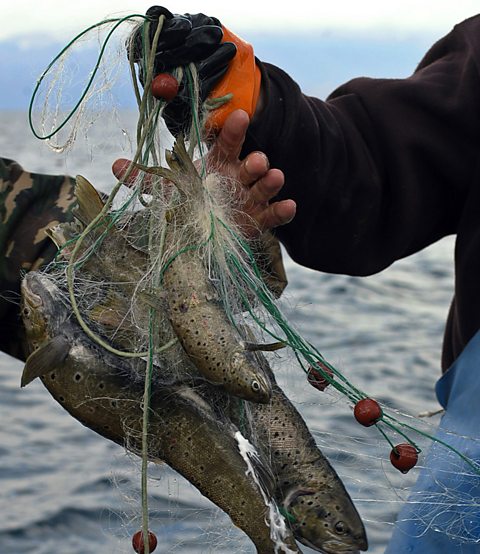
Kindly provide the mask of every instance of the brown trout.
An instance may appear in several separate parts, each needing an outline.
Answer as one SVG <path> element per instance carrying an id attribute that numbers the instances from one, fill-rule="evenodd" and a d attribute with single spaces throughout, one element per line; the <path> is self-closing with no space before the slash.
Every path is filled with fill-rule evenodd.
<path id="1" fill-rule="evenodd" d="M 183 141 L 178 138 L 172 154 L 166 157 L 171 170 L 158 168 L 158 173 L 174 183 L 179 192 L 180 200 L 170 211 L 166 242 L 176 243 L 177 253 L 172 257 L 164 273 L 162 283 L 167 297 L 167 312 L 173 327 L 183 346 L 202 375 L 211 383 L 223 386 L 228 393 L 243 399 L 258 402 L 267 402 L 271 396 L 269 382 L 253 356 L 245 347 L 227 316 L 218 294 L 208 276 L 208 271 L 199 253 L 200 244 L 205 240 L 191 223 L 210 215 L 205 199 L 208 195 L 205 180 L 201 178 L 186 150 Z M 179 238 L 178 229 L 183 230 Z"/>
<path id="2" fill-rule="evenodd" d="M 102 282 L 106 280 L 115 282 L 123 291 L 125 297 L 134 298 L 131 308 L 137 320 L 147 328 L 145 316 L 148 312 L 148 305 L 154 302 L 158 307 L 163 301 L 172 326 L 182 345 L 199 372 L 208 382 L 221 386 L 228 393 L 243 399 L 259 402 L 267 402 L 270 395 L 269 383 L 253 355 L 234 329 L 226 314 L 210 281 L 202 261 L 194 251 L 188 251 L 176 256 L 164 272 L 161 290 L 134 295 L 147 270 L 147 257 L 145 253 L 131 246 L 114 226 L 109 229 L 88 260 L 82 263 L 80 271 Z M 83 224 L 89 224 L 103 208 L 103 201 L 90 183 L 80 175 L 77 179 L 76 195 L 79 205 L 76 214 Z M 61 248 L 78 234 L 78 226 L 70 224 L 61 224 L 49 231 L 52 240 Z M 104 224 L 98 227 L 93 235 L 86 238 L 80 250 L 80 258 L 91 248 L 97 236 L 106 230 Z M 188 209 L 184 203 L 178 213 L 170 214 L 173 219 L 169 225 L 169 229 L 178 228 Z M 191 178 L 192 171 L 190 167 L 174 174 L 177 180 Z M 177 150 L 182 159 L 187 158 L 191 165 L 187 154 L 179 143 Z M 167 242 L 173 238 L 171 229 L 167 234 Z M 104 315 L 108 315 L 109 306 L 105 305 Z M 64 257 L 69 258 L 68 248 L 64 253 Z M 94 315 L 98 316 L 99 306 Z"/>
<path id="3" fill-rule="evenodd" d="M 104 350 L 88 339 L 72 316 L 65 295 L 46 274 L 28 273 L 22 284 L 22 313 L 28 344 L 33 351 L 27 360 L 22 377 L 22 387 L 39 377 L 52 395 L 72 416 L 101 435 L 120 444 L 138 454 L 141 446 L 143 381 L 139 376 L 144 375 L 143 360 L 132 361 L 120 358 Z M 149 458 L 156 462 L 164 461 L 189 481 L 230 516 L 234 524 L 243 530 L 252 540 L 260 554 L 289 553 L 300 552 L 288 530 L 282 547 L 272 540 L 271 531 L 266 522 L 267 508 L 257 486 L 247 473 L 246 463 L 240 455 L 236 437 L 238 430 L 228 419 L 222 418 L 192 389 L 185 387 L 168 387 L 156 386 L 152 395 L 149 429 Z M 268 472 L 257 460 L 251 459 L 253 465 L 269 483 Z"/>
<path id="4" fill-rule="evenodd" d="M 266 405 L 248 403 L 249 418 L 243 418 L 250 421 L 250 429 L 245 431 L 248 438 L 261 451 L 263 462 L 271 465 L 276 481 L 276 490 L 275 495 L 278 503 L 283 507 L 293 533 L 297 540 L 315 550 L 329 554 L 351 553 L 367 550 L 368 544 L 364 527 L 360 517 L 345 487 L 333 468 L 317 446 L 302 417 L 276 383 L 272 372 L 264 356 L 256 354 L 271 379 L 272 389 L 272 397 L 270 403 Z M 232 420 L 236 422 L 237 418 L 233 415 Z M 242 429 L 241 421 L 237 422 Z"/>

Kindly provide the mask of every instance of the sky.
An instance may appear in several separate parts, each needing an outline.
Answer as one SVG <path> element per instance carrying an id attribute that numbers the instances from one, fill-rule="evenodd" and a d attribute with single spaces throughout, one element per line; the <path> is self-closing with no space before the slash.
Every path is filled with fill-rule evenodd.
<path id="1" fill-rule="evenodd" d="M 479 0 L 341 0 L 327 1 L 299 0 L 292 2 L 261 0 L 245 0 L 233 2 L 215 0 L 193 1 L 178 0 L 166 6 L 174 13 L 196 13 L 200 11 L 217 17 L 233 31 L 260 31 L 272 33 L 296 32 L 300 30 L 339 31 L 361 33 L 375 33 L 381 35 L 404 36 L 409 33 L 445 34 L 455 23 L 480 12 Z M 8 1 L 2 0 L 2 24 L 0 28 L 0 40 L 16 37 L 37 36 L 46 36 L 63 39 L 84 28 L 113 14 L 142 13 L 151 5 L 151 1 L 137 0 L 101 0 L 77 2 L 68 2 L 56 0 L 20 0 Z"/>

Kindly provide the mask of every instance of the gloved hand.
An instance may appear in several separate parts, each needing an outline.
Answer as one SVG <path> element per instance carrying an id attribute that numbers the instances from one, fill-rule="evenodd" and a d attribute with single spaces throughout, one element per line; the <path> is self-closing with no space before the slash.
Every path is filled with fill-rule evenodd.
<path id="1" fill-rule="evenodd" d="M 197 68 L 200 88 L 200 98 L 202 103 L 208 98 L 221 97 L 230 92 L 234 95 L 231 101 L 219 108 L 213 110 L 207 122 L 207 126 L 215 131 L 219 131 L 229 113 L 238 108 L 245 109 L 251 117 L 254 112 L 260 89 L 260 72 L 255 63 L 252 47 L 221 26 L 218 19 L 200 14 L 174 15 L 165 8 L 153 5 L 145 14 L 152 19 L 149 28 L 149 38 L 152 43 L 160 15 L 165 16 L 156 51 L 154 67 L 154 75 L 166 72 L 172 72 L 175 67 L 195 63 Z M 164 111 L 164 118 L 171 132 L 176 136 L 189 124 L 191 117 L 191 101 L 185 75 L 176 98 L 167 105 Z M 142 59 L 142 33 L 140 28 L 133 38 L 133 50 L 134 62 L 139 63 Z M 140 71 L 140 79 L 143 85 L 144 76 Z"/>

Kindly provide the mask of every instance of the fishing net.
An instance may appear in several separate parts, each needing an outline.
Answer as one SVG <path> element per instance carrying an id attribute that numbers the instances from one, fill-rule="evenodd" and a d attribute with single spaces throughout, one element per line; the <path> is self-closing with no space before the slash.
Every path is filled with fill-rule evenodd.
<path id="1" fill-rule="evenodd" d="M 161 117 L 167 102 L 152 97 L 153 57 L 162 26 L 161 22 L 150 45 L 147 19 L 139 14 L 106 21 L 85 30 L 54 59 L 37 83 L 30 111 L 30 121 L 36 137 L 47 140 L 56 152 L 71 148 L 78 136 L 91 137 L 95 123 L 102 125 L 90 147 L 98 157 L 102 151 L 98 139 L 111 140 L 105 129 L 123 129 L 119 112 L 115 110 L 114 85 L 124 86 L 129 69 L 139 112 L 130 163 L 121 181 L 116 183 L 106 196 L 94 196 L 83 178 L 76 180 L 79 203 L 75 222 L 58 226 L 49 232 L 60 249 L 55 260 L 45 271 L 64 293 L 59 300 L 71 307 L 84 332 L 99 346 L 122 358 L 146 360 L 146 370 L 138 378 L 145 383 L 142 432 L 131 438 L 142 455 L 140 492 L 128 523 L 141 517 L 144 533 L 148 527 L 149 510 L 147 490 L 149 399 L 155 386 L 193 378 L 183 363 L 171 363 L 167 373 L 158 373 L 162 357 L 176 341 L 166 314 L 163 288 L 173 267 L 202 268 L 209 292 L 225 313 L 233 333 L 242 344 L 264 345 L 266 350 L 283 349 L 265 354 L 280 377 L 280 385 L 298 399 L 301 412 L 341 412 L 349 417 L 334 433 L 327 428 L 313 430 L 315 440 L 337 470 L 368 526 L 387 536 L 400 507 L 406 503 L 415 504 L 419 535 L 432 528 L 466 545 L 479 541 L 476 519 L 467 517 L 478 508 L 478 499 L 461 488 L 451 488 L 434 475 L 437 488 L 428 492 L 410 490 L 424 462 L 423 452 L 433 445 L 432 455 L 448 460 L 441 470 L 471 482 L 471 491 L 476 490 L 480 467 L 447 439 L 435 438 L 435 424 L 414 418 L 384 404 L 376 425 L 369 429 L 355 427 L 350 408 L 370 396 L 327 360 L 311 340 L 306 340 L 285 314 L 291 310 L 287 299 L 278 300 L 285 284 L 276 242 L 269 235 L 259 234 L 247 241 L 238 222 L 243 200 L 241 187 L 225 175 L 210 157 L 204 123 L 212 106 L 201 105 L 195 65 L 178 68 L 174 73 L 179 82 L 184 78 L 192 115 L 184 137 L 178 137 L 172 154 L 172 139 L 167 133 Z M 209 506 L 204 509 L 212 520 L 204 532 L 211 551 L 248 551 L 251 545 Z M 420 462 L 406 477 L 390 466 L 389 455 L 399 442 L 409 445 L 420 455 Z M 270 523 L 278 548 L 284 548 L 282 530 L 289 515 L 266 495 L 264 501 L 270 508 Z M 132 33 L 142 33 L 143 52 L 140 64 L 144 86 L 139 85 L 138 70 L 127 58 Z M 75 57 L 76 49 L 90 48 L 95 40 L 97 57 L 88 72 L 83 65 L 84 56 Z M 174 520 L 188 519 L 190 511 L 181 505 L 182 491 L 174 486 Z M 369 516 L 369 502 L 384 506 L 385 520 Z M 179 539 L 169 546 L 169 551 L 189 551 L 189 538 Z M 255 417 L 245 405 L 240 411 L 254 428 Z M 166 519 L 150 508 L 150 518 L 166 525 Z M 247 466 L 256 455 L 247 446 L 244 457 Z M 361 479 L 351 477 L 354 468 L 365 468 Z M 124 421 L 127 446 L 129 441 L 129 423 Z M 105 125 L 105 114 L 112 118 L 113 125 Z M 130 142 L 125 132 L 119 133 L 125 142 Z M 254 467 L 246 468 L 256 480 Z"/>

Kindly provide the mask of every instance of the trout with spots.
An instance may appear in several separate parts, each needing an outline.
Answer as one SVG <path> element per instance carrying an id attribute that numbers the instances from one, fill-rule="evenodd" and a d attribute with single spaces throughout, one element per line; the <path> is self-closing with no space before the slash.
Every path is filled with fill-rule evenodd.
<path id="1" fill-rule="evenodd" d="M 202 375 L 212 383 L 221 385 L 231 394 L 250 401 L 267 402 L 270 397 L 270 385 L 254 357 L 245 347 L 228 318 L 219 296 L 208 277 L 208 271 L 199 253 L 199 245 L 206 240 L 211 231 L 209 210 L 207 200 L 209 195 L 207 179 L 202 179 L 187 153 L 181 138 L 177 138 L 173 153 L 166 156 L 170 169 L 160 168 L 142 168 L 166 178 L 176 186 L 179 197 L 178 201 L 168 214 L 170 220 L 167 227 L 166 243 L 175 243 L 176 253 L 171 257 L 163 274 L 163 285 L 167 299 L 167 312 L 173 327 L 183 346 Z M 203 235 L 191 223 L 205 221 Z"/>
<path id="2" fill-rule="evenodd" d="M 296 539 L 314 550 L 328 554 L 357 553 L 368 549 L 366 533 L 360 517 L 341 480 L 326 458 L 318 448 L 302 417 L 276 383 L 272 372 L 265 357 L 258 352 L 257 357 L 271 380 L 272 392 L 271 402 L 266 405 L 248 403 L 249 419 L 251 423 L 247 436 L 260 450 L 266 463 L 270 464 L 276 480 L 275 497 L 284 510 L 291 529 Z"/>
<path id="3" fill-rule="evenodd" d="M 163 303 L 172 326 L 182 345 L 201 375 L 210 383 L 221 386 L 228 393 L 243 399 L 258 402 L 267 402 L 270 396 L 269 382 L 249 349 L 258 346 L 246 344 L 234 329 L 225 312 L 201 259 L 194 250 L 184 251 L 168 263 L 163 275 L 162 289 L 159 293 L 152 292 L 133 296 L 137 286 L 147 271 L 147 257 L 145 253 L 131 246 L 116 229 L 112 226 L 89 260 L 82 264 L 82 271 L 103 281 L 108 280 L 119 284 L 127 297 L 133 297 L 141 313 L 148 313 L 147 304 L 153 303 L 157 307 Z M 186 182 L 194 181 L 191 187 L 201 187 L 202 183 L 182 144 L 177 142 L 174 156 L 169 157 L 172 168 L 182 167 L 176 171 L 156 168 L 178 183 L 179 191 L 187 187 Z M 86 179 L 79 176 L 77 180 L 76 194 L 79 205 L 74 215 L 87 225 L 98 215 L 104 204 L 99 195 Z M 194 203 L 199 210 L 198 202 L 189 197 L 170 213 L 166 242 L 173 239 L 174 230 L 182 229 Z M 56 226 L 48 232 L 60 249 L 80 232 L 70 224 Z M 106 228 L 100 225 L 93 234 L 84 241 L 79 258 Z M 177 245 L 179 251 L 183 250 L 182 244 Z M 68 251 L 63 254 L 68 258 Z"/>
<path id="4" fill-rule="evenodd" d="M 101 348 L 87 338 L 71 314 L 71 308 L 65 295 L 47 275 L 33 272 L 26 276 L 22 284 L 22 312 L 28 343 L 33 351 L 28 358 L 22 377 L 22 387 L 39 377 L 52 395 L 72 416 L 101 435 L 138 453 L 141 447 L 144 362 L 122 359 Z M 234 523 L 250 537 L 260 554 L 273 554 L 277 552 L 300 553 L 287 529 L 281 549 L 270 537 L 270 529 L 266 523 L 267 509 L 258 488 L 247 473 L 246 463 L 240 454 L 235 437 L 237 429 L 228 419 L 222 418 L 193 389 L 181 386 L 160 387 L 155 386 L 151 401 L 148 453 L 151 460 L 157 462 L 164 461 L 181 474 L 229 515 Z M 268 472 L 258 461 L 252 460 L 261 474 L 269 481 Z"/>

